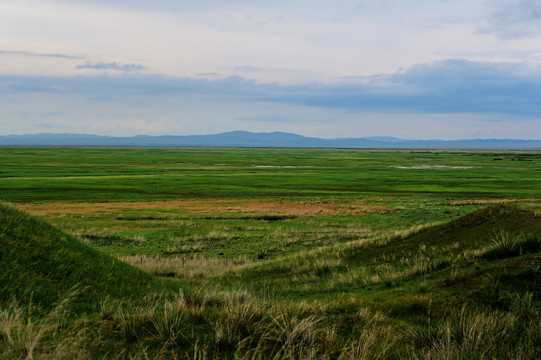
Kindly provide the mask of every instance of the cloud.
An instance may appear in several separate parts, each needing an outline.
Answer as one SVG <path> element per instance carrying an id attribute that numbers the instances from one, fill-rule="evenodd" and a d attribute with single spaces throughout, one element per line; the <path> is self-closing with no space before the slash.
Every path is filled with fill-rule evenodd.
<path id="1" fill-rule="evenodd" d="M 75 56 L 57 53 L 37 53 L 26 51 L 16 51 L 0 50 L 0 54 L 11 55 L 20 55 L 24 56 L 41 57 L 66 58 L 64 59 L 84 59 L 84 57 L 79 56 Z"/>
<path id="2" fill-rule="evenodd" d="M 218 74 L 213 72 L 200 72 L 202 73 L 197 73 L 196 76 L 210 76 L 215 77 L 213 76 L 218 76 Z"/>
<path id="3" fill-rule="evenodd" d="M 122 65 L 115 62 L 106 63 L 102 62 L 92 63 L 88 60 L 86 63 L 82 64 L 76 66 L 77 69 L 90 69 L 113 70 L 117 70 L 125 72 L 138 71 L 148 69 L 144 66 L 139 64 L 126 64 Z"/>
<path id="4" fill-rule="evenodd" d="M 347 87 L 338 85 L 325 96 L 319 96 L 305 99 L 307 102 L 324 106 L 350 107 L 355 110 L 392 112 L 401 111 L 425 113 L 501 113 L 537 116 L 541 113 L 541 105 L 538 100 L 541 95 L 541 66 L 535 64 L 476 62 L 452 59 L 428 64 L 419 64 L 411 67 L 405 71 L 394 74 L 368 77 L 357 86 L 353 84 Z"/>
<path id="5" fill-rule="evenodd" d="M 515 62 L 500 63 L 478 62 L 456 59 L 451 59 L 427 64 L 418 64 L 402 72 L 357 78 L 353 75 L 344 81 L 336 84 L 316 83 L 294 85 L 260 84 L 255 81 L 237 76 L 220 79 L 196 78 L 177 78 L 158 75 L 130 74 L 111 76 L 43 77 L 35 76 L 0 76 L 0 93 L 15 93 L 20 94 L 41 92 L 79 94 L 93 101 L 140 101 L 147 102 L 181 97 L 211 103 L 216 101 L 287 104 L 340 110 L 350 112 L 411 113 L 425 113 L 458 114 L 463 113 L 510 114 L 521 116 L 538 117 L 541 112 L 541 65 Z"/>
<path id="6" fill-rule="evenodd" d="M 235 130 L 262 131 L 286 131 L 315 136 L 330 137 L 387 135 L 408 138 L 541 138 L 541 65 L 517 62 L 495 63 L 450 59 L 443 61 L 416 65 L 398 73 L 359 77 L 353 76 L 339 83 L 331 84 L 319 82 L 294 85 L 264 84 L 237 76 L 222 79 L 169 77 L 161 75 L 124 73 L 116 75 L 54 77 L 7 75 L 0 76 L 0 118 L 13 120 L 0 123 L 0 133 L 32 133 L 40 130 L 38 125 L 45 121 L 53 125 L 51 132 L 80 132 L 123 135 L 130 134 L 196 134 Z M 53 116 L 46 115 L 58 113 L 59 109 L 64 113 Z"/>
<path id="7" fill-rule="evenodd" d="M 537 0 L 498 0 L 489 2 L 490 12 L 490 16 L 488 22 L 480 31 L 495 33 L 502 38 L 509 39 L 536 36 L 541 34 L 541 3 Z"/>
<path id="8" fill-rule="evenodd" d="M 253 66 L 249 65 L 245 65 L 241 66 L 238 66 L 233 69 L 237 71 L 250 72 L 257 72 L 262 70 L 258 67 Z"/>

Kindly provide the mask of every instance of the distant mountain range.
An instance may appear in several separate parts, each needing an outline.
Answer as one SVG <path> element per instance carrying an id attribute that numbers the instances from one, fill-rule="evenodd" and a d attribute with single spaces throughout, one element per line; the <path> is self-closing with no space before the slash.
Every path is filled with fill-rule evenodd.
<path id="1" fill-rule="evenodd" d="M 23 135 L 0 136 L 0 146 L 129 146 L 182 147 L 279 147 L 302 148 L 366 148 L 389 149 L 490 149 L 513 150 L 541 150 L 541 140 L 485 139 L 461 140 L 407 140 L 391 137 L 371 137 L 326 139 L 302 136 L 296 134 L 280 132 L 264 133 L 255 133 L 243 131 L 234 131 L 216 134 L 179 136 L 174 135 L 154 136 L 115 137 L 84 134 L 54 134 L 46 133 Z"/>

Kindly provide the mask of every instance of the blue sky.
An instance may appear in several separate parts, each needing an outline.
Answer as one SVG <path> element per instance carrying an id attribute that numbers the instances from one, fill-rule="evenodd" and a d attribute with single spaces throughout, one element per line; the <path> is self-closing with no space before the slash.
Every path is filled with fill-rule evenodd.
<path id="1" fill-rule="evenodd" d="M 541 2 L 537 0 L 409 0 L 339 0 L 324 2 L 301 0 L 258 2 L 240 0 L 162 1 L 124 0 L 8 0 L 0 3 L 0 135 L 46 132 L 128 136 L 140 134 L 204 134 L 235 130 L 260 132 L 283 131 L 326 138 L 376 136 L 393 136 L 411 139 L 504 138 L 541 139 Z"/>

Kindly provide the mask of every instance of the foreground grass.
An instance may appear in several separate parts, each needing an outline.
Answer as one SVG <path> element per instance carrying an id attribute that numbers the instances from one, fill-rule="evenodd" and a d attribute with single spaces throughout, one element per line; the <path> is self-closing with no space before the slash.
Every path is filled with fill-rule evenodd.
<path id="1" fill-rule="evenodd" d="M 268 299 L 260 299 L 243 290 L 222 291 L 210 288 L 201 288 L 172 296 L 155 295 L 136 302 L 103 301 L 96 314 L 66 321 L 66 312 L 70 302 L 62 303 L 51 312 L 37 317 L 29 316 L 30 311 L 14 303 L 0 311 L 0 357 L 7 359 L 48 358 L 52 359 L 89 358 L 170 359 L 215 359 L 234 358 L 238 359 L 271 358 L 298 359 L 459 359 L 467 358 L 488 359 L 537 359 L 541 354 L 541 320 L 539 312 L 529 293 L 518 295 L 508 311 L 481 310 L 466 306 L 449 310 L 444 316 L 418 315 L 418 322 L 398 323 L 392 315 L 369 306 L 350 303 L 351 312 L 336 315 L 331 307 L 316 303 L 277 303 Z"/>
<path id="2" fill-rule="evenodd" d="M 537 231 L 540 222 L 534 205 L 508 205 L 488 208 L 451 223 L 421 227 L 368 240 L 340 244 L 258 264 L 241 264 L 219 276 L 204 273 L 198 277 L 182 276 L 182 290 L 149 291 L 144 295 L 122 297 L 115 294 L 93 294 L 92 308 L 82 314 L 76 292 L 57 301 L 55 306 L 34 308 L 32 302 L 4 301 L 0 311 L 0 357 L 7 359 L 47 358 L 188 359 L 265 359 L 270 358 L 307 359 L 537 359 L 541 354 L 540 272 L 541 237 Z M 461 233 L 478 234 L 496 220 L 503 230 L 472 242 Z M 452 237 L 457 238 L 447 246 L 434 247 L 430 242 L 443 243 Z M 7 207 L 8 214 L 19 215 L 18 211 Z M 522 234 L 518 229 L 534 231 Z M 19 218 L 26 223 L 33 218 Z M 324 261 L 334 255 L 334 261 Z"/>

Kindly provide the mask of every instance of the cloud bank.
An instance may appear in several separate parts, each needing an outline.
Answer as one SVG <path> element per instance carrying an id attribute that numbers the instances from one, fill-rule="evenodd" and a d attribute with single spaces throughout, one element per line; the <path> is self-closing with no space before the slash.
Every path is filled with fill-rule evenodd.
<path id="1" fill-rule="evenodd" d="M 203 78 L 176 78 L 159 75 L 89 76 L 64 77 L 26 76 L 0 76 L 0 92 L 5 94 L 48 93 L 81 95 L 92 101 L 129 101 L 143 96 L 148 99 L 173 97 L 194 98 L 211 102 L 216 101 L 273 102 L 358 112 L 393 112 L 450 114 L 455 113 L 496 113 L 538 117 L 541 113 L 541 64 L 473 62 L 464 60 L 451 59 L 427 64 L 416 65 L 402 72 L 365 77 L 350 77 L 345 81 L 336 84 L 312 83 L 294 85 L 260 84 L 255 81 L 237 76 L 212 80 Z M 120 65 L 114 63 L 85 64 L 82 68 L 113 69 L 126 72 L 142 69 L 138 64 Z"/>

